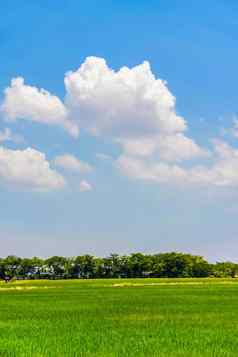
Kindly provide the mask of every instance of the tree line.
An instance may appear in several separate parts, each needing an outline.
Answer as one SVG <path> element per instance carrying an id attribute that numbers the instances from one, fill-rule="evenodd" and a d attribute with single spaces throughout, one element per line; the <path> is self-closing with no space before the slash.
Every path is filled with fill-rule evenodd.
<path id="1" fill-rule="evenodd" d="M 22 258 L 15 256 L 9 256 L 5 258 L 0 258 L 0 279 L 9 280 L 13 278 L 22 279 L 76 279 L 81 278 L 85 279 L 102 278 L 140 278 L 144 277 L 173 278 L 200 277 L 234 277 L 238 276 L 238 264 L 230 262 L 218 262 L 214 264 L 210 264 L 201 256 L 194 255 L 175 252 L 163 253 L 150 255 L 146 254 L 138 253 L 127 255 L 112 254 L 108 257 L 102 258 L 95 257 L 91 255 L 84 255 L 73 257 L 54 256 L 46 259 L 42 259 L 37 257 L 29 258 Z"/>

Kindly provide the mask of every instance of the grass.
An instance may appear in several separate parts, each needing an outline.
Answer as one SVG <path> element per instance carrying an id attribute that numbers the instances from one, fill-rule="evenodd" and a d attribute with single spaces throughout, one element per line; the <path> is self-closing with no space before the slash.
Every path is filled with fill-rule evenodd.
<path id="1" fill-rule="evenodd" d="M 0 356 L 32 357 L 49 356 L 105 357 L 120 356 L 136 357 L 147 356 L 176 357 L 238 356 L 238 281 L 234 279 L 140 279 L 126 280 L 101 280 L 35 281 L 20 281 L 7 284 L 0 282 Z"/>

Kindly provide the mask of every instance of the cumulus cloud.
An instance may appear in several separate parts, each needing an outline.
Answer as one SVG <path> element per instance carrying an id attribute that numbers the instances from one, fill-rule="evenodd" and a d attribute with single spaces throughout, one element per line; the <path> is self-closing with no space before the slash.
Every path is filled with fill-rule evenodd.
<path id="1" fill-rule="evenodd" d="M 64 155 L 57 156 L 54 161 L 54 164 L 59 167 L 64 168 L 64 169 L 76 172 L 83 174 L 85 174 L 89 173 L 93 171 L 93 167 L 87 163 L 82 161 L 78 159 L 74 156 L 70 154 L 62 154 Z"/>
<path id="2" fill-rule="evenodd" d="M 119 139 L 118 141 L 121 145 L 125 154 L 133 156 L 149 157 L 155 154 L 162 160 L 174 162 L 179 161 L 189 160 L 195 158 L 205 158 L 210 156 L 209 151 L 202 148 L 198 145 L 191 139 L 182 133 L 178 133 L 171 135 L 161 135 L 149 137 L 141 137 L 130 139 Z"/>
<path id="3" fill-rule="evenodd" d="M 140 158 L 131 157 L 129 156 L 123 155 L 118 158 L 115 164 L 118 169 L 125 175 L 131 178 L 137 179 L 154 182 L 179 182 L 179 181 L 183 182 L 186 175 L 186 172 L 180 167 L 176 165 L 170 165 L 166 163 L 162 162 L 151 161 L 149 162 Z"/>
<path id="4" fill-rule="evenodd" d="M 226 143 L 216 140 L 214 143 L 214 153 L 213 162 L 210 166 L 206 165 L 196 165 L 188 168 L 180 166 L 176 164 L 169 164 L 165 162 L 157 161 L 153 160 L 147 161 L 140 158 L 137 158 L 124 155 L 120 156 L 116 162 L 116 165 L 122 173 L 131 178 L 134 178 L 152 182 L 162 182 L 175 183 L 183 185 L 185 184 L 198 185 L 210 185 L 228 187 L 238 185 L 238 151 L 230 146 Z"/>
<path id="5" fill-rule="evenodd" d="M 80 192 L 87 192 L 92 190 L 92 188 L 91 184 L 84 180 L 82 180 L 79 185 L 79 188 Z"/>
<path id="6" fill-rule="evenodd" d="M 65 186 L 65 180 L 61 175 L 51 168 L 49 163 L 46 159 L 45 154 L 34 149 L 30 148 L 23 150 L 11 150 L 0 146 L 0 181 L 5 184 L 17 186 L 33 190 L 40 191 L 44 191 L 60 189 Z"/>
<path id="7" fill-rule="evenodd" d="M 52 95 L 48 91 L 24 84 L 24 78 L 19 77 L 12 79 L 10 87 L 5 89 L 5 95 L 3 104 L 1 106 L 1 110 L 6 118 L 10 120 L 23 119 L 34 121 L 51 125 L 60 125 L 72 135 L 77 137 L 78 133 L 78 129 L 68 118 L 67 109 L 57 96 Z"/>
<path id="8" fill-rule="evenodd" d="M 207 152 L 201 148 L 190 138 L 186 137 L 184 133 L 187 128 L 186 121 L 175 112 L 175 98 L 168 89 L 166 82 L 155 78 L 147 61 L 133 68 L 123 67 L 117 71 L 110 69 L 104 59 L 89 56 L 77 71 L 68 73 L 65 78 L 66 94 L 66 104 L 71 116 L 75 119 L 78 125 L 94 135 L 108 136 L 120 145 L 125 152 L 132 155 L 147 156 L 157 153 L 163 160 L 176 161 L 206 156 Z"/>
<path id="9" fill-rule="evenodd" d="M 115 164 L 123 173 L 130 177 L 157 182 L 170 182 L 196 184 L 209 184 L 217 186 L 229 186 L 238 185 L 238 157 L 237 150 L 222 142 L 214 141 L 212 151 L 203 148 L 192 138 L 187 135 L 187 121 L 176 112 L 176 101 L 166 82 L 154 76 L 148 61 L 131 68 L 125 67 L 115 70 L 109 67 L 103 58 L 88 57 L 78 69 L 67 73 L 64 80 L 66 93 L 64 102 L 57 97 L 42 89 L 26 85 L 22 78 L 13 79 L 10 87 L 5 90 L 5 97 L 1 108 L 6 117 L 13 119 L 21 118 L 64 127 L 71 134 L 76 136 L 81 128 L 90 135 L 100 136 L 119 146 L 121 153 Z M 56 158 L 54 164 L 65 169 L 82 173 L 90 172 L 91 166 L 66 153 Z M 234 122 L 234 137 L 238 131 L 238 122 Z"/>
<path id="10" fill-rule="evenodd" d="M 160 155 L 160 159 L 167 161 L 180 161 L 189 160 L 195 158 L 205 158 L 210 156 L 209 151 L 202 148 L 198 145 L 190 138 L 186 136 L 182 133 L 176 133 L 175 135 L 165 136 L 161 136 L 158 141 L 158 148 Z"/>
<path id="11" fill-rule="evenodd" d="M 24 79 L 20 77 L 13 79 L 10 86 L 5 91 L 4 101 L 1 108 L 6 117 L 10 119 L 22 118 L 52 125 L 60 125 L 76 137 L 81 127 L 92 135 L 100 135 L 106 137 L 120 145 L 123 150 L 143 156 L 148 156 L 158 151 L 163 159 L 178 161 L 183 158 L 188 159 L 193 157 L 204 156 L 204 151 L 191 139 L 186 137 L 184 133 L 187 128 L 187 123 L 181 116 L 177 114 L 175 106 L 176 102 L 175 98 L 169 90 L 165 81 L 156 78 L 151 70 L 149 62 L 145 62 L 132 68 L 123 67 L 117 71 L 111 69 L 103 58 L 93 57 L 88 57 L 82 65 L 75 71 L 68 72 L 65 77 L 66 96 L 64 103 L 56 96 L 52 95 L 48 91 L 24 84 Z"/>
<path id="12" fill-rule="evenodd" d="M 79 125 L 96 134 L 119 136 L 130 136 L 151 134 L 157 131 L 162 131 L 168 133 L 180 132 L 186 130 L 186 123 L 184 119 L 175 113 L 175 99 L 168 89 L 164 81 L 155 78 L 151 70 L 148 61 L 132 68 L 122 67 L 119 71 L 115 71 L 109 68 L 104 58 L 88 57 L 77 71 L 68 73 L 65 78 L 66 93 L 66 103 L 74 118 L 79 119 Z"/>

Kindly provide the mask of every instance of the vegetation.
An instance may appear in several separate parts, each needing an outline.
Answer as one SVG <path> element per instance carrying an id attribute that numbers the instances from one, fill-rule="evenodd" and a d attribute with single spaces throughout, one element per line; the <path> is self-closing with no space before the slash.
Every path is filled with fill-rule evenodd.
<path id="1" fill-rule="evenodd" d="M 73 258 L 67 258 L 59 256 L 54 256 L 44 260 L 36 257 L 32 258 L 21 258 L 14 256 L 9 256 L 0 260 L 0 278 L 8 280 L 14 277 L 21 279 L 44 279 L 95 278 L 117 278 L 166 277 L 170 278 L 191 277 L 236 277 L 238 273 L 238 264 L 227 262 L 213 264 L 209 264 L 203 257 L 180 253 L 174 252 L 170 253 L 165 253 L 150 255 L 136 253 L 126 256 L 121 256 L 113 254 L 105 258 L 100 258 L 89 255 L 78 256 Z"/>
<path id="2" fill-rule="evenodd" d="M 39 280 L 15 281 L 10 284 L 0 283 L 0 304 L 1 308 L 0 321 L 1 334 L 0 339 L 0 356 L 9 357 L 53 357 L 57 356 L 78 357 L 141 357 L 147 356 L 170 357 L 236 357 L 238 348 L 237 336 L 238 332 L 237 318 L 238 314 L 238 279 L 154 279 L 146 279 L 60 280 Z"/>

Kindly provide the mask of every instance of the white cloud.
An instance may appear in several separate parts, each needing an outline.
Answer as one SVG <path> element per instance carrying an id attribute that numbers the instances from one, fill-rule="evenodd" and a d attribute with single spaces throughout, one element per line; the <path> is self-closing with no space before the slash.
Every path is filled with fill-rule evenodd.
<path id="1" fill-rule="evenodd" d="M 176 133 L 172 135 L 160 135 L 148 137 L 141 137 L 130 139 L 119 139 L 118 141 L 121 145 L 123 149 L 124 154 L 132 156 L 147 157 L 155 155 L 164 161 L 170 161 L 172 162 L 188 160 L 195 158 L 202 158 L 209 157 L 210 153 L 206 150 L 202 148 L 198 145 L 191 139 L 187 137 L 182 133 Z"/>
<path id="2" fill-rule="evenodd" d="M 231 134 L 236 138 L 238 138 L 238 119 L 236 118 L 234 118 L 233 122 L 233 126 L 231 130 Z"/>
<path id="3" fill-rule="evenodd" d="M 80 183 L 79 188 L 80 192 L 87 192 L 92 190 L 92 188 L 91 184 L 84 180 L 83 179 Z"/>
<path id="4" fill-rule="evenodd" d="M 4 101 L 1 107 L 1 110 L 6 118 L 10 120 L 23 119 L 34 121 L 51 125 L 60 125 L 72 135 L 77 137 L 78 133 L 78 129 L 68 118 L 66 108 L 59 98 L 49 93 L 48 91 L 24 84 L 24 78 L 19 77 L 12 79 L 11 86 L 5 89 L 5 96 Z"/>
<path id="5" fill-rule="evenodd" d="M 61 125 L 72 134 L 76 136 L 80 127 L 87 129 L 90 133 L 118 138 L 123 137 L 145 136 L 161 132 L 169 134 L 186 131 L 186 121 L 175 112 L 175 98 L 168 89 L 165 81 L 155 78 L 147 61 L 133 68 L 123 67 L 117 71 L 110 69 L 103 58 L 88 57 L 76 72 L 68 72 L 65 77 L 66 97 L 65 104 L 56 96 L 52 95 L 48 91 L 24 84 L 24 79 L 20 77 L 12 79 L 11 84 L 5 91 L 5 96 L 1 109 L 7 118 L 14 120 L 19 118 L 26 119 L 48 124 Z"/>
<path id="6" fill-rule="evenodd" d="M 123 174 L 131 178 L 137 179 L 154 182 L 179 182 L 179 181 L 183 182 L 186 176 L 186 172 L 180 167 L 176 165 L 170 165 L 166 163 L 153 161 L 148 162 L 140 158 L 121 155 L 116 162 L 116 165 Z"/>
<path id="7" fill-rule="evenodd" d="M 78 159 L 74 156 L 70 154 L 66 154 L 58 156 L 57 156 L 54 161 L 54 164 L 59 167 L 61 167 L 68 170 L 78 172 L 82 174 L 86 174 L 91 172 L 93 169 L 93 167 L 87 163 L 82 161 Z"/>
<path id="8" fill-rule="evenodd" d="M 104 153 L 96 153 L 96 155 L 95 155 L 97 159 L 105 161 L 107 160 L 111 160 L 113 158 L 109 155 Z"/>
<path id="9" fill-rule="evenodd" d="M 212 152 L 201 147 L 191 138 L 186 135 L 187 124 L 183 117 L 177 114 L 175 105 L 176 101 L 169 89 L 166 82 L 155 77 L 152 72 L 149 63 L 145 62 L 132 68 L 124 67 L 116 71 L 110 68 L 103 58 L 88 57 L 78 70 L 66 73 L 65 80 L 66 95 L 64 103 L 57 97 L 42 89 L 25 85 L 22 78 L 16 78 L 6 90 L 2 110 L 6 117 L 13 119 L 22 118 L 49 124 L 60 125 L 76 137 L 79 130 L 84 129 L 88 134 L 100 136 L 119 146 L 122 152 L 116 163 L 117 167 L 128 176 L 154 182 L 170 182 L 196 184 L 208 184 L 218 186 L 229 186 L 238 185 L 238 150 L 232 149 L 228 144 L 216 141 Z M 65 169 L 85 173 L 92 169 L 90 165 L 82 162 L 69 153 L 56 158 L 54 164 Z M 234 136 L 238 135 L 238 121 L 234 121 Z M 194 164 L 194 159 L 199 160 L 199 164 Z"/>
<path id="10" fill-rule="evenodd" d="M 20 135 L 12 133 L 12 132 L 10 128 L 6 128 L 2 131 L 0 131 L 0 143 L 6 142 L 10 142 L 19 143 L 24 142 L 24 138 Z"/>
<path id="11" fill-rule="evenodd" d="M 147 181 L 156 182 L 174 183 L 184 185 L 184 184 L 197 185 L 208 185 L 228 187 L 237 186 L 238 184 L 238 150 L 231 147 L 226 143 L 215 140 L 214 143 L 214 150 L 213 163 L 209 166 L 201 165 L 197 165 L 188 168 L 155 160 L 146 160 L 139 158 L 132 157 L 124 155 L 120 156 L 116 162 L 116 165 L 122 173 L 131 178 L 139 179 Z"/>
<path id="12" fill-rule="evenodd" d="M 186 121 L 175 112 L 175 98 L 169 90 L 165 81 L 156 78 L 151 71 L 150 64 L 146 61 L 132 68 L 123 67 L 117 71 L 111 69 L 103 58 L 93 57 L 88 57 L 78 70 L 67 73 L 65 77 L 66 97 L 64 103 L 57 97 L 44 90 L 24 84 L 23 78 L 19 77 L 12 80 L 11 86 L 6 89 L 2 110 L 6 117 L 10 119 L 22 118 L 48 124 L 61 125 L 73 135 L 77 136 L 79 129 L 82 128 L 92 135 L 101 135 L 119 144 L 126 153 L 142 156 L 147 156 L 157 153 L 162 159 L 170 161 L 178 161 L 204 155 L 205 151 L 198 146 L 192 139 L 186 137 L 184 133 L 187 128 Z"/>
<path id="13" fill-rule="evenodd" d="M 156 79 L 151 71 L 149 63 L 145 62 L 130 69 L 127 67 L 122 67 L 119 71 L 115 71 L 109 68 L 103 58 L 92 57 L 88 57 L 77 71 L 68 73 L 65 78 L 66 94 L 66 104 L 73 118 L 78 121 L 79 126 L 85 128 L 91 132 L 100 135 L 108 135 L 116 137 L 150 135 L 156 132 L 174 133 L 186 130 L 186 121 L 175 113 L 175 99 L 168 89 L 165 82 L 159 79 Z"/>
<path id="14" fill-rule="evenodd" d="M 65 184 L 64 178 L 58 173 L 50 168 L 49 162 L 46 159 L 45 154 L 42 153 L 34 149 L 30 148 L 23 150 L 10 150 L 0 146 L 0 181 L 8 185 L 12 185 L 22 187 L 28 189 L 41 191 L 45 191 L 59 189 L 63 188 Z"/>
<path id="15" fill-rule="evenodd" d="M 210 153 L 206 150 L 202 148 L 198 145 L 190 138 L 189 138 L 182 133 L 178 133 L 168 136 L 160 136 L 158 143 L 158 148 L 161 159 L 167 161 L 180 161 L 189 160 L 195 158 L 203 157 L 205 158 L 210 156 Z"/>
<path id="16" fill-rule="evenodd" d="M 12 134 L 9 128 L 6 128 L 2 131 L 0 131 L 0 143 L 7 141 L 11 141 L 12 139 Z"/>
<path id="17" fill-rule="evenodd" d="M 121 145 L 126 154 L 142 156 L 149 156 L 156 153 L 164 160 L 173 161 L 178 161 L 195 157 L 204 157 L 207 153 L 192 140 L 184 135 L 187 125 L 184 119 L 175 112 L 175 98 L 167 87 L 166 82 L 155 78 L 147 61 L 133 68 L 123 67 L 117 71 L 110 69 L 103 58 L 88 57 L 77 71 L 68 73 L 65 78 L 66 94 L 66 104 L 70 114 L 80 126 L 94 135 L 108 136 Z"/>
<path id="18" fill-rule="evenodd" d="M 136 156 L 146 157 L 154 154 L 158 147 L 159 140 L 158 136 L 151 136 L 146 137 L 140 136 L 141 137 L 129 138 L 117 139 L 116 142 L 120 144 L 124 153 L 129 155 Z"/>

